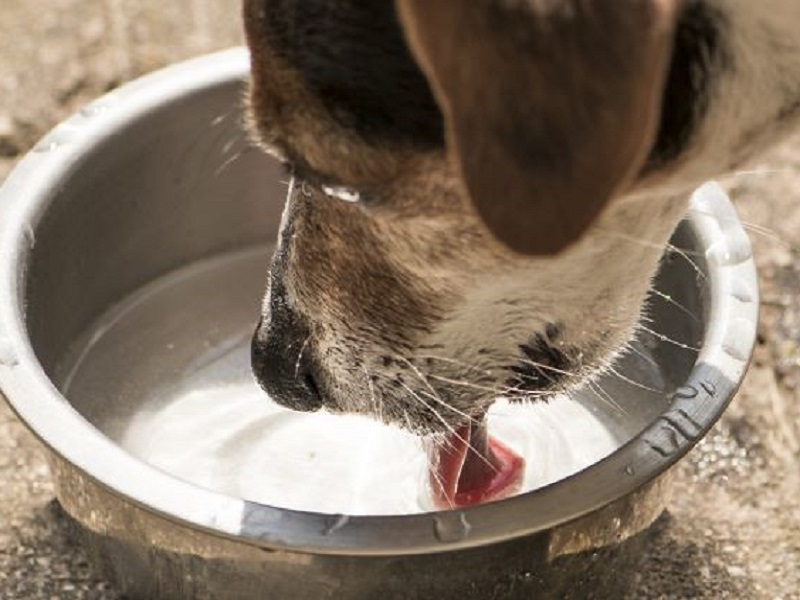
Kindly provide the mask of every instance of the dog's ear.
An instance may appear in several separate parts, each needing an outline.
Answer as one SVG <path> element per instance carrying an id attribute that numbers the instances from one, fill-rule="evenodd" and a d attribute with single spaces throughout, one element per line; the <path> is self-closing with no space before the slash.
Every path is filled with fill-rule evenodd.
<path id="1" fill-rule="evenodd" d="M 620 193 L 640 171 L 654 142 L 659 120 L 663 88 L 669 66 L 678 0 L 394 0 L 412 52 L 429 81 L 446 120 L 448 150 L 460 171 L 474 205 L 490 230 L 511 248 L 524 254 L 548 254 L 560 251 L 579 238 L 611 199 Z"/>

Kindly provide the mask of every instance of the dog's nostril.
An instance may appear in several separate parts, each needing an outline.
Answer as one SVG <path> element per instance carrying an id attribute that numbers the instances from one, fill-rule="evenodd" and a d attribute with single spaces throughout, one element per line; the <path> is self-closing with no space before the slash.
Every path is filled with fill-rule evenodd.
<path id="1" fill-rule="evenodd" d="M 251 350 L 251 363 L 254 376 L 262 389 L 277 403 L 294 410 L 306 412 L 319 410 L 324 404 L 323 395 L 320 388 L 319 379 L 315 374 L 315 366 L 306 342 L 299 356 L 296 351 L 289 351 L 298 345 L 292 340 L 270 331 L 270 335 L 256 334 L 253 339 Z"/>
<path id="2" fill-rule="evenodd" d="M 306 373 L 303 378 L 304 382 L 306 386 L 313 396 L 319 400 L 319 406 L 316 408 L 321 408 L 322 404 L 322 396 L 320 392 L 315 379 L 312 374 Z"/>

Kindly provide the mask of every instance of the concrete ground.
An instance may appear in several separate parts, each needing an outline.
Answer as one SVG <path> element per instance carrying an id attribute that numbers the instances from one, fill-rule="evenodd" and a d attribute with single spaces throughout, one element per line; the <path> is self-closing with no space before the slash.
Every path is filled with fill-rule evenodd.
<path id="1" fill-rule="evenodd" d="M 800 598 L 800 346 L 800 268 L 797 261 L 800 246 L 800 138 L 793 139 L 751 171 L 725 179 L 750 229 L 757 252 L 764 303 L 756 359 L 743 387 L 724 419 L 679 468 L 675 499 L 654 530 L 644 569 L 640 571 L 635 598 L 774 599 Z M 238 3 L 228 0 L 54 0 L 2 0 L 0 22 L 0 181 L 40 135 L 88 100 L 137 75 L 173 61 L 240 42 Z M 67 539 L 64 519 L 53 499 L 53 490 L 40 446 L 0 400 L 0 599 L 107 600 L 119 597 L 109 585 L 93 577 L 82 552 Z"/>

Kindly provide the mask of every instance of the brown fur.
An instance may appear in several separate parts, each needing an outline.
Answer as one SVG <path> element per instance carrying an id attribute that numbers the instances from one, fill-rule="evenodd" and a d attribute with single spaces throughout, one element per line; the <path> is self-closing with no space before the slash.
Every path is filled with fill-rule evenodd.
<path id="1" fill-rule="evenodd" d="M 339 126 L 326 111 L 317 97 L 309 91 L 300 74 L 289 66 L 273 49 L 271 40 L 266 37 L 264 24 L 265 6 L 264 0 L 244 0 L 245 29 L 251 53 L 251 117 L 253 128 L 258 132 L 259 140 L 267 149 L 280 157 L 344 185 L 363 188 L 373 186 L 394 179 L 412 157 L 400 149 L 370 145 L 346 128 Z"/>
<path id="2" fill-rule="evenodd" d="M 613 3 L 589 0 L 500 3 L 464 2 L 460 0 L 398 0 L 397 4 L 413 49 L 430 80 L 446 116 L 449 146 L 478 211 L 493 233 L 516 250 L 531 254 L 554 254 L 576 240 L 611 199 L 625 191 L 641 169 L 653 145 L 660 110 L 661 92 L 669 60 L 676 9 L 676 1 L 617 0 Z"/>

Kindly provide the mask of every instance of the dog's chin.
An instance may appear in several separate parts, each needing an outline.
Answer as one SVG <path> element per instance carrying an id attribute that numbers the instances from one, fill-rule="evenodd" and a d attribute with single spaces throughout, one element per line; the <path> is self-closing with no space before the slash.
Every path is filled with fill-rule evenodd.
<path id="1" fill-rule="evenodd" d="M 349 352 L 340 346 L 339 360 L 317 376 L 317 392 L 323 397 L 320 406 L 333 413 L 364 415 L 428 438 L 437 439 L 477 422 L 481 422 L 494 403 L 500 399 L 515 403 L 545 402 L 559 394 L 568 394 L 605 370 L 616 354 L 615 347 L 596 344 L 583 348 L 573 347 L 563 341 L 561 331 L 551 325 L 516 346 L 505 346 L 501 349 L 477 348 L 483 352 L 466 352 L 462 349 L 431 350 L 426 346 L 404 356 L 383 354 L 370 356 L 365 353 Z"/>

